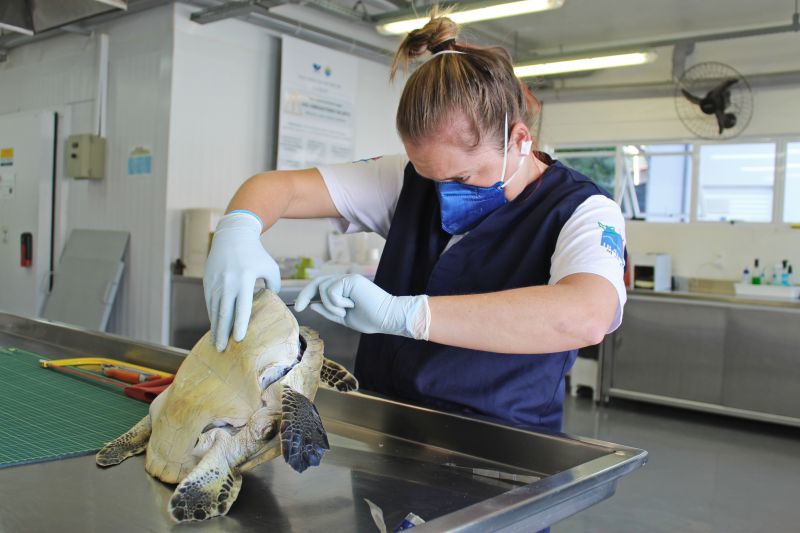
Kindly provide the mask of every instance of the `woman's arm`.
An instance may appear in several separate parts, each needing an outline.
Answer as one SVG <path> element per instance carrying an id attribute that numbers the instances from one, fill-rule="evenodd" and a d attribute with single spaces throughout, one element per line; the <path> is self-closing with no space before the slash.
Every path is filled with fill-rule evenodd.
<path id="1" fill-rule="evenodd" d="M 446 345 L 472 349 L 511 354 L 551 353 L 580 348 L 601 342 L 615 318 L 619 302 L 617 291 L 611 282 L 598 274 L 579 273 L 565 277 L 555 285 L 531 287 L 474 295 L 429 297 L 431 317 L 429 340 Z"/>
<path id="2" fill-rule="evenodd" d="M 228 211 L 240 209 L 251 211 L 261 218 L 264 231 L 271 227 L 279 218 L 315 218 L 342 217 L 335 205 L 320 173 L 316 168 L 292 171 L 276 171 L 260 173 L 248 179 L 238 190 L 228 206 Z"/>

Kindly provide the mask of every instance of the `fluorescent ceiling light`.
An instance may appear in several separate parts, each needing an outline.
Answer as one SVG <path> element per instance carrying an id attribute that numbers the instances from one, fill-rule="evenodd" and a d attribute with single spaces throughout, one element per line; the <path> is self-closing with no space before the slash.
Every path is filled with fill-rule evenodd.
<path id="1" fill-rule="evenodd" d="M 19 33 L 24 35 L 28 35 L 30 36 L 34 35 L 34 31 L 29 28 L 14 24 L 0 22 L 0 30 L 6 30 Z"/>
<path id="2" fill-rule="evenodd" d="M 555 9 L 561 7 L 565 0 L 525 0 L 527 1 L 503 2 L 479 2 L 461 3 L 460 9 L 446 16 L 458 24 L 466 24 L 475 22 Z M 376 26 L 379 32 L 392 35 L 403 34 L 422 27 L 429 21 L 431 17 L 416 17 L 400 19 L 394 18 L 380 23 Z"/>
<path id="3" fill-rule="evenodd" d="M 104 4 L 121 9 L 126 10 L 128 9 L 128 0 L 95 0 L 98 2 Z"/>
<path id="4" fill-rule="evenodd" d="M 563 73 L 584 71 L 629 66 L 637 65 L 651 62 L 656 58 L 656 54 L 652 52 L 637 52 L 622 54 L 580 58 L 516 66 L 513 71 L 519 77 L 545 76 Z"/>

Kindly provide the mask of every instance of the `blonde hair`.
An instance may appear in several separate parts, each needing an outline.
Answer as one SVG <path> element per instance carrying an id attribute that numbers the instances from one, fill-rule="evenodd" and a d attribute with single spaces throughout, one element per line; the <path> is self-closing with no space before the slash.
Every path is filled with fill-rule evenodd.
<path id="1" fill-rule="evenodd" d="M 442 11 L 433 9 L 430 20 L 424 27 L 409 33 L 401 43 L 395 55 L 391 71 L 392 80 L 400 69 L 407 71 L 413 60 L 427 53 L 433 54 L 446 50 L 460 52 L 441 54 L 419 66 L 408 79 L 402 92 L 396 118 L 396 126 L 402 141 L 416 144 L 436 134 L 444 124 L 453 119 L 453 114 L 462 114 L 468 122 L 468 131 L 462 136 L 469 147 L 474 148 L 486 140 L 493 142 L 501 149 L 503 145 L 504 123 L 507 113 L 509 126 L 521 122 L 531 128 L 540 105 L 526 85 L 515 76 L 510 55 L 501 47 L 477 47 L 458 42 L 459 26 L 444 15 Z"/>

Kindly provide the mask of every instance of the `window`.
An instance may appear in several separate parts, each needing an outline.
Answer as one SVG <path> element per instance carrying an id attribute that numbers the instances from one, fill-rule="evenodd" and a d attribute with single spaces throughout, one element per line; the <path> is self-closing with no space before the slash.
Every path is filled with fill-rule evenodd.
<path id="1" fill-rule="evenodd" d="M 555 149 L 555 157 L 569 167 L 590 178 L 613 196 L 615 192 L 616 170 L 616 147 L 575 148 Z"/>
<path id="2" fill-rule="evenodd" d="M 724 144 L 704 145 L 700 146 L 699 167 L 698 220 L 715 221 L 735 221 L 772 222 L 773 193 L 776 145 L 772 143 L 752 143 L 750 144 Z"/>
<path id="3" fill-rule="evenodd" d="M 610 146 L 559 147 L 553 151 L 559 160 L 592 179 L 619 201 L 625 217 L 654 222 L 675 222 L 706 221 L 719 222 L 800 223 L 800 139 L 787 140 L 774 138 L 734 143 L 677 142 L 660 144 L 633 143 Z"/>
<path id="4" fill-rule="evenodd" d="M 669 222 L 677 222 L 689 220 L 689 195 L 691 188 L 692 146 L 687 144 L 668 144 L 654 145 L 626 145 L 622 147 L 624 167 L 622 187 L 633 187 L 638 205 L 638 216 L 648 221 Z M 632 202 L 632 196 L 622 193 L 623 206 L 627 212 L 637 213 L 632 207 L 624 204 Z"/>
<path id="5" fill-rule="evenodd" d="M 789 142 L 786 146 L 785 180 L 784 201 L 784 222 L 795 223 L 800 223 L 800 142 Z"/>

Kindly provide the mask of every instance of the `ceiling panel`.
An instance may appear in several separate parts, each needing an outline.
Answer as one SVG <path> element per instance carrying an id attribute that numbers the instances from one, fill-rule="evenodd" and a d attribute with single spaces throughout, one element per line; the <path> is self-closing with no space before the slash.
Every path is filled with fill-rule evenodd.
<path id="1" fill-rule="evenodd" d="M 795 0 L 565 0 L 565 4 L 561 9 L 474 24 L 465 27 L 465 34 L 474 33 L 477 40 L 484 41 L 486 36 L 494 36 L 502 44 L 511 45 L 517 40 L 516 55 L 526 56 L 612 45 L 689 34 L 718 32 L 756 26 L 790 24 Z M 378 6 L 389 7 L 386 0 L 374 3 L 367 0 L 370 15 L 383 11 Z M 352 7 L 356 0 L 337 0 L 340 5 Z M 426 3 L 418 1 L 418 6 Z"/>

